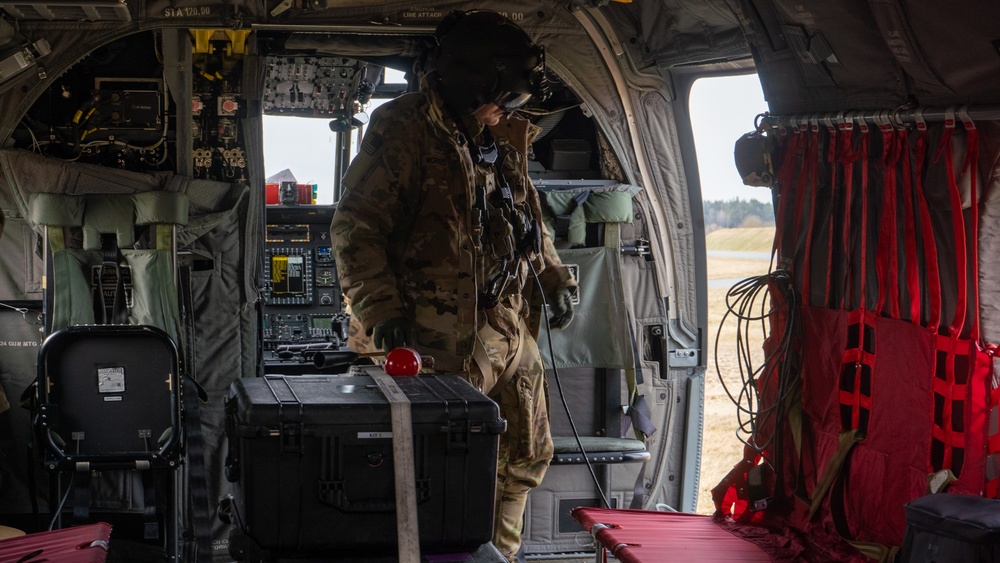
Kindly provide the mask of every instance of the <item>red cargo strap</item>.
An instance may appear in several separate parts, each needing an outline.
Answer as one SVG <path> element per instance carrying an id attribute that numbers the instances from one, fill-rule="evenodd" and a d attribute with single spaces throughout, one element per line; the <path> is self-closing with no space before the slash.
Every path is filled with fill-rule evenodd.
<path id="1" fill-rule="evenodd" d="M 827 153 L 826 158 L 831 170 L 830 189 L 830 204 L 828 208 L 829 221 L 828 232 L 828 241 L 826 270 L 827 274 L 825 283 L 823 307 L 831 307 L 830 296 L 833 267 L 833 252 L 835 236 L 835 211 L 834 206 L 838 172 L 837 163 L 839 159 L 837 133 L 838 129 L 828 117 L 826 123 L 829 136 Z"/>
<path id="2" fill-rule="evenodd" d="M 966 157 L 962 167 L 963 171 L 968 171 L 970 180 L 970 216 L 969 253 L 974 273 L 971 277 L 973 305 L 973 322 L 969 336 L 974 342 L 979 340 L 979 327 L 978 246 L 978 188 L 977 181 L 979 149 L 978 129 L 968 115 L 967 107 L 963 106 L 958 113 L 966 132 Z"/>
<path id="3" fill-rule="evenodd" d="M 861 236 L 860 246 L 861 254 L 860 261 L 861 265 L 860 282 L 857 287 L 861 291 L 857 301 L 861 309 L 868 310 L 867 293 L 868 238 L 869 226 L 868 216 L 869 212 L 868 197 L 869 173 L 869 132 L 868 127 L 862 116 L 859 120 L 860 138 L 860 150 L 858 157 L 861 163 L 861 184 L 860 188 L 862 213 L 860 230 Z"/>
<path id="4" fill-rule="evenodd" d="M 844 183 L 844 222 L 842 232 L 842 241 L 845 265 L 844 278 L 841 282 L 841 308 L 853 308 L 853 298 L 854 286 L 851 273 L 853 262 L 852 257 L 851 232 L 851 215 L 853 200 L 853 173 L 854 163 L 861 157 L 863 161 L 867 160 L 867 130 L 861 132 L 859 150 L 854 150 L 853 115 L 849 113 L 837 123 L 841 130 L 839 160 L 843 167 Z M 863 270 L 865 260 L 861 260 Z M 868 163 L 864 162 L 865 171 Z M 867 229 L 862 229 L 863 234 Z M 864 249 L 862 244 L 862 254 Z"/>
<path id="5" fill-rule="evenodd" d="M 967 308 L 967 251 L 965 223 L 962 208 L 962 198 L 956 181 L 954 169 L 954 157 L 951 142 L 954 136 L 955 128 L 955 114 L 953 108 L 949 108 L 946 112 L 945 126 L 944 131 L 934 158 L 935 163 L 939 161 L 943 153 L 945 160 L 946 175 L 949 191 L 954 239 L 955 269 L 957 274 L 956 287 L 957 293 L 956 304 L 954 316 L 949 326 L 949 334 L 956 338 L 961 334 L 965 320 Z"/>
<path id="6" fill-rule="evenodd" d="M 942 300 L 937 249 L 933 231 L 933 227 L 924 193 L 922 178 L 927 149 L 927 126 L 922 116 L 922 112 L 918 109 L 915 114 L 917 123 L 916 161 L 915 166 L 916 173 L 913 179 L 920 213 L 922 241 L 925 255 L 924 260 L 929 297 L 928 301 L 929 305 L 927 327 L 937 332 L 939 328 L 941 317 L 941 304 Z"/>
<path id="7" fill-rule="evenodd" d="M 800 147 L 807 127 L 804 123 L 800 129 L 797 123 L 792 123 L 792 133 L 790 137 L 782 135 L 782 140 L 788 142 L 782 151 L 781 164 L 777 175 L 778 183 L 776 221 L 777 226 L 774 237 L 772 251 L 772 256 L 782 251 L 783 246 L 782 233 L 785 229 L 788 207 L 793 203 L 787 200 L 793 185 L 793 175 L 798 168 L 801 161 Z"/>
<path id="8" fill-rule="evenodd" d="M 861 207 L 860 266 L 857 301 L 858 309 L 848 312 L 848 340 L 841 361 L 839 396 L 842 431 L 857 429 L 862 437 L 866 435 L 872 407 L 871 393 L 873 372 L 875 360 L 875 327 L 876 315 L 868 310 L 866 297 L 868 210 L 868 165 L 869 131 L 863 117 L 859 122 L 860 137 L 858 150 L 853 150 L 850 134 L 843 136 L 841 160 L 844 164 L 845 204 L 845 248 L 850 248 L 849 226 L 852 201 L 853 162 L 860 159 L 862 169 L 860 192 Z M 855 286 L 849 274 L 846 281 L 853 297 L 848 301 L 853 307 Z M 849 250 L 845 255 L 848 263 L 852 263 Z M 847 123 L 852 119 L 848 114 Z"/>
<path id="9" fill-rule="evenodd" d="M 944 156 L 945 164 L 945 175 L 948 183 L 954 242 L 954 253 L 957 295 L 954 315 L 948 327 L 947 335 L 938 335 L 935 342 L 935 364 L 933 385 L 934 407 L 932 414 L 932 442 L 929 467 L 931 473 L 940 469 L 955 469 L 955 448 L 961 448 L 960 461 L 964 461 L 964 424 L 960 423 L 956 433 L 953 417 L 953 401 L 964 399 L 966 388 L 964 379 L 960 384 L 956 380 L 955 362 L 959 353 L 960 343 L 959 339 L 965 320 L 967 293 L 966 232 L 961 197 L 955 176 L 952 142 L 955 130 L 955 115 L 952 107 L 946 111 L 944 130 L 934 157 L 935 164 Z M 966 350 L 969 342 L 962 341 Z"/>
<path id="10" fill-rule="evenodd" d="M 800 176 L 800 193 L 796 198 L 796 217 L 804 217 L 805 194 L 810 194 L 810 208 L 808 220 L 804 228 L 806 234 L 803 264 L 802 291 L 803 304 L 808 304 L 811 297 L 811 269 L 810 265 L 812 258 L 811 250 L 816 208 L 816 198 L 818 194 L 818 177 L 820 136 L 818 122 L 814 119 L 811 124 L 811 133 L 805 151 L 805 159 L 804 168 Z"/>
<path id="11" fill-rule="evenodd" d="M 902 188 L 904 211 L 904 233 L 906 280 L 910 305 L 910 318 L 911 322 L 918 325 L 922 323 L 921 290 L 918 269 L 918 256 L 916 243 L 915 212 L 913 192 L 912 175 L 910 168 L 910 154 L 908 142 L 908 134 L 906 130 L 901 130 L 896 133 L 897 137 L 896 142 L 897 155 L 902 161 Z"/>
<path id="12" fill-rule="evenodd" d="M 884 169 L 881 209 L 881 217 L 876 255 L 876 274 L 878 281 L 878 296 L 874 311 L 880 314 L 886 314 L 884 308 L 888 298 L 888 317 L 895 319 L 900 318 L 899 303 L 899 285 L 897 272 L 898 260 L 897 207 L 897 178 L 896 169 L 900 153 L 894 128 L 888 120 L 881 117 L 878 120 L 878 126 L 882 134 L 882 150 L 881 161 Z"/>
<path id="13" fill-rule="evenodd" d="M 936 360 L 934 384 L 935 395 L 930 466 L 932 470 L 949 469 L 959 476 L 967 458 L 974 459 L 983 454 L 975 449 L 967 452 L 967 446 L 977 448 L 981 445 L 971 433 L 985 432 L 986 420 L 982 413 L 986 399 L 978 388 L 985 376 L 980 365 L 978 297 L 978 187 L 977 183 L 978 133 L 964 109 L 960 113 L 965 129 L 966 156 L 960 171 L 955 170 L 952 142 L 955 130 L 955 113 L 950 107 L 946 114 L 945 130 L 935 157 L 936 162 L 944 154 L 955 243 L 956 289 L 957 295 L 956 310 L 946 335 L 939 335 L 936 341 Z M 955 175 L 967 172 L 970 176 L 970 232 L 966 232 L 962 198 Z M 974 310 L 967 338 L 962 338 L 969 306 Z M 971 296 L 968 287 L 971 280 L 972 286 Z"/>

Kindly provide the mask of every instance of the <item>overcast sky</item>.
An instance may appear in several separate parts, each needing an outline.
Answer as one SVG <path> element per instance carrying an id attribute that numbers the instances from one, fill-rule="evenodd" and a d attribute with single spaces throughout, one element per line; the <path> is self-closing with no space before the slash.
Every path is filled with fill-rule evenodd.
<path id="1" fill-rule="evenodd" d="M 733 162 L 733 146 L 736 139 L 753 128 L 754 116 L 767 110 L 756 74 L 732 77 L 701 79 L 694 84 L 691 94 L 690 107 L 698 156 L 704 200 L 729 200 L 737 197 L 765 201 L 771 201 L 770 191 L 765 188 L 743 186 Z M 333 156 L 335 152 L 334 135 L 328 128 L 328 119 L 308 119 L 288 117 L 264 116 L 264 147 L 266 175 L 271 176 L 286 168 L 291 170 L 300 183 L 317 183 L 319 187 L 319 204 L 332 204 Z"/>
<path id="2" fill-rule="evenodd" d="M 704 200 L 754 199 L 767 202 L 771 201 L 771 192 L 767 188 L 744 186 L 741 181 L 733 160 L 734 143 L 743 134 L 753 130 L 754 117 L 767 110 L 757 75 L 750 75 L 700 79 L 693 85 L 690 98 L 690 110 L 699 164 L 699 172 Z"/>

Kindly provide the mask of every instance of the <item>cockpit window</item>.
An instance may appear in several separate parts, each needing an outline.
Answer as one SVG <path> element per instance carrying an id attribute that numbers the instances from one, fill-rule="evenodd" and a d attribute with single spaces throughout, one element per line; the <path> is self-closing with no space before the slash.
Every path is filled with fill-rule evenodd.
<path id="1" fill-rule="evenodd" d="M 310 203 L 325 205 L 333 204 L 337 200 L 338 179 L 356 154 L 369 116 L 375 109 L 408 88 L 405 73 L 399 70 L 366 64 L 361 72 L 355 60 L 341 58 L 331 59 L 299 57 L 300 70 L 294 72 L 291 68 L 268 84 L 263 120 L 263 145 L 266 183 L 272 186 L 287 182 L 310 186 Z M 348 104 L 338 103 L 336 109 L 328 98 L 339 99 L 340 92 L 328 97 L 316 75 L 331 75 L 340 81 L 354 78 L 355 71 L 363 73 L 361 90 L 370 87 L 363 84 L 366 80 L 373 90 Z M 273 188 L 271 198 L 279 197 Z M 332 60 L 340 66 L 329 63 L 324 60 Z M 337 80 L 329 79 L 331 87 Z"/>

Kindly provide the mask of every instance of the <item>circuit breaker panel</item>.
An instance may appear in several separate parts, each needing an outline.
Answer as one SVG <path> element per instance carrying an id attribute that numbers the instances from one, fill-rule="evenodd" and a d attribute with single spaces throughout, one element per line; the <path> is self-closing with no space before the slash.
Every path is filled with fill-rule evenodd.
<path id="1" fill-rule="evenodd" d="M 329 229 L 334 210 L 333 206 L 306 205 L 302 206 L 268 206 L 266 210 L 266 239 L 264 267 L 264 290 L 263 333 L 265 364 L 270 369 L 289 372 L 297 364 L 311 365 L 311 354 L 318 350 L 339 348 L 345 344 L 348 318 L 345 314 L 330 240 Z"/>

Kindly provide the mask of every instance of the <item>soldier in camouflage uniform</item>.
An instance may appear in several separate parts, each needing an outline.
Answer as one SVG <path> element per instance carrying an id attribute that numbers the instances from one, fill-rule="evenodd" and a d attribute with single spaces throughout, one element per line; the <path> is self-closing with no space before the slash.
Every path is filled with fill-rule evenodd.
<path id="1" fill-rule="evenodd" d="M 434 358 L 436 371 L 464 373 L 473 384 L 496 400 L 509 427 L 500 441 L 494 544 L 512 562 L 518 551 L 527 492 L 541 482 L 553 453 L 547 410 L 548 398 L 542 363 L 535 341 L 541 310 L 535 277 L 552 310 L 551 328 L 563 328 L 572 318 L 571 300 L 577 285 L 559 259 L 542 224 L 539 198 L 527 175 L 527 150 L 538 129 L 510 112 L 544 89 L 544 54 L 519 27 L 494 12 L 453 13 L 438 28 L 439 45 L 430 57 L 420 93 L 406 94 L 376 110 L 359 152 L 344 178 L 345 194 L 339 203 L 331 228 L 340 279 L 351 309 L 350 346 L 363 353 L 409 345 Z"/>

